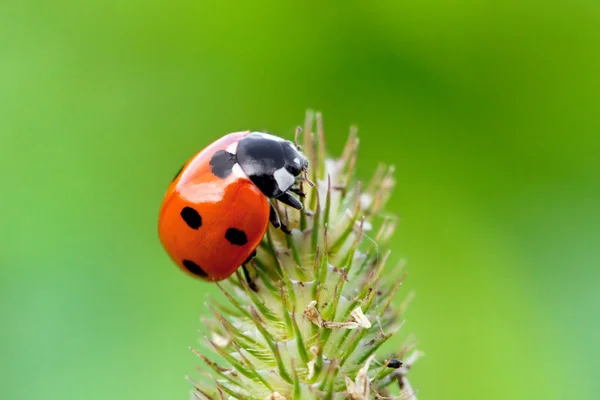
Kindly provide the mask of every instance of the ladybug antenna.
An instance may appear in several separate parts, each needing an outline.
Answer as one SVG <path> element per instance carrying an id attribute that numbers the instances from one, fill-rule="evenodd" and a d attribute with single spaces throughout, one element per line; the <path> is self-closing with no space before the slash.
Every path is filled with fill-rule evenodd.
<path id="1" fill-rule="evenodd" d="M 315 186 L 314 182 L 313 182 L 309 179 L 307 169 L 304 169 L 303 172 L 303 178 L 309 185 L 313 187 Z"/>
<path id="2" fill-rule="evenodd" d="M 302 128 L 299 126 L 297 126 L 295 130 L 295 134 L 294 138 L 295 140 L 295 144 L 298 150 L 301 150 L 301 146 L 299 143 L 299 136 L 302 131 Z"/>

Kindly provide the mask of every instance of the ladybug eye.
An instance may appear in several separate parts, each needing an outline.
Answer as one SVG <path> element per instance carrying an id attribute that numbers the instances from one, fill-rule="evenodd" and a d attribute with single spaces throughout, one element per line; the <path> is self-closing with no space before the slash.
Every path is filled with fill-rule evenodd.
<path id="1" fill-rule="evenodd" d="M 287 164 L 285 168 L 286 168 L 286 170 L 294 176 L 298 176 L 300 174 L 301 170 L 299 162 L 298 163 L 294 162 L 291 164 Z"/>
<path id="2" fill-rule="evenodd" d="M 298 176 L 303 169 L 307 168 L 307 160 L 296 148 L 290 141 L 288 146 L 283 147 L 284 152 L 285 164 L 285 169 L 289 172 L 294 176 Z"/>
<path id="3" fill-rule="evenodd" d="M 286 168 L 292 175 L 297 176 L 304 170 L 308 169 L 308 160 L 301 153 L 297 153 L 294 157 L 287 161 Z"/>

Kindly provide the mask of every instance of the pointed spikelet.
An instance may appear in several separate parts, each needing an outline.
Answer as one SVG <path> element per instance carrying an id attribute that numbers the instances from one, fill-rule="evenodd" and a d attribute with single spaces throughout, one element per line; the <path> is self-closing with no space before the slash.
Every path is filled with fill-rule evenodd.
<path id="1" fill-rule="evenodd" d="M 291 236 L 270 227 L 257 251 L 257 256 L 251 263 L 250 272 L 259 290 L 253 292 L 240 272 L 218 284 L 223 294 L 221 303 L 211 300 L 208 305 L 213 317 L 205 319 L 201 351 L 192 349 L 204 363 L 202 376 L 197 380 L 190 379 L 193 385 L 192 399 L 260 399 L 283 400 L 334 399 L 416 399 L 415 391 L 407 381 L 407 373 L 420 354 L 411 341 L 403 344 L 393 336 L 403 324 L 402 314 L 410 296 L 403 302 L 396 302 L 395 297 L 403 281 L 402 265 L 389 266 L 391 257 L 387 244 L 395 229 L 396 217 L 383 211 L 394 185 L 393 167 L 380 166 L 370 181 L 364 184 L 355 180 L 354 174 L 359 141 L 356 130 L 352 129 L 341 156 L 333 159 L 327 154 L 321 114 L 308 111 L 305 121 L 303 151 L 310 161 L 309 176 L 315 187 L 306 179 L 301 182 L 304 210 L 298 211 L 274 202 L 283 220 L 292 230 Z M 393 354 L 381 352 L 385 342 L 395 343 Z"/>

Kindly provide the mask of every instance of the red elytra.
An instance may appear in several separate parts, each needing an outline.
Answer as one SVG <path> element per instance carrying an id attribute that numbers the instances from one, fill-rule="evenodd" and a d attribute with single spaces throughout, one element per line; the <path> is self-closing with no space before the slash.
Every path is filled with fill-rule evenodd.
<path id="1" fill-rule="evenodd" d="M 194 276 L 210 281 L 217 281 L 225 279 L 235 272 L 253 253 L 266 232 L 269 221 L 270 206 L 268 199 L 250 179 L 239 169 L 222 178 L 214 174 L 210 162 L 214 155 L 220 150 L 233 149 L 239 141 L 251 132 L 247 131 L 229 134 L 219 139 L 192 157 L 184 166 L 179 174 L 170 185 L 166 193 L 160 210 L 158 232 L 163 246 L 170 257 L 182 270 Z M 232 242 L 226 238 L 228 231 Z"/>

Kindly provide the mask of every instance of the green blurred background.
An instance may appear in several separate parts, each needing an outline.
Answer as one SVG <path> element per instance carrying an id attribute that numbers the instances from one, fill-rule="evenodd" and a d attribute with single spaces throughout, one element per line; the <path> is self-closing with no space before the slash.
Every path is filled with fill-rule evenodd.
<path id="1" fill-rule="evenodd" d="M 401 215 L 394 255 L 409 260 L 407 287 L 416 291 L 403 332 L 415 332 L 426 355 L 411 374 L 420 399 L 591 399 L 599 396 L 600 276 L 600 2 L 585 1 L 442 1 L 322 2 L 86 1 L 23 2 L 4 0 L 0 3 L 0 225 L 0 378 L 2 399 L 187 399 L 190 386 L 183 378 L 199 363 L 186 347 L 196 344 L 205 295 L 216 287 L 189 278 L 172 265 L 157 240 L 157 213 L 165 188 L 184 160 L 211 141 L 230 131 L 261 128 L 290 138 L 309 107 L 323 111 L 330 150 L 338 154 L 350 124 L 358 124 L 362 138 L 358 173 L 367 179 L 379 160 L 397 165 L 398 185 L 389 209 Z"/>

